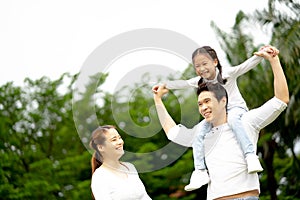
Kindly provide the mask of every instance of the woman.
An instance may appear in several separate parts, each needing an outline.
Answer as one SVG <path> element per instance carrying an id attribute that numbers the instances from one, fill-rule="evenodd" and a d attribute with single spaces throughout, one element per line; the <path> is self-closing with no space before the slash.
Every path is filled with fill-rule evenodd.
<path id="1" fill-rule="evenodd" d="M 95 199 L 108 200 L 134 200 L 151 200 L 147 193 L 143 184 L 137 172 L 135 167 L 130 163 L 126 162 L 122 162 L 119 160 L 124 153 L 123 146 L 124 142 L 115 127 L 110 125 L 107 125 L 99 127 L 93 131 L 92 136 L 90 143 L 90 147 L 95 151 L 91 160 L 92 171 L 92 175 L 91 186 L 92 192 Z"/>

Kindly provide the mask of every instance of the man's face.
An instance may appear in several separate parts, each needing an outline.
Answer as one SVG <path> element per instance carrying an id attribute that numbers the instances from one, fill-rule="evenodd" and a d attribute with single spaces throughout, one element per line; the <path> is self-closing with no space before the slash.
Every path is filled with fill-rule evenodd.
<path id="1" fill-rule="evenodd" d="M 225 97 L 220 100 L 222 101 L 219 102 L 213 93 L 208 91 L 204 91 L 200 93 L 198 97 L 198 101 L 199 111 L 201 115 L 205 118 L 207 122 L 210 122 L 213 126 L 217 126 L 222 124 L 226 122 L 226 99 Z"/>

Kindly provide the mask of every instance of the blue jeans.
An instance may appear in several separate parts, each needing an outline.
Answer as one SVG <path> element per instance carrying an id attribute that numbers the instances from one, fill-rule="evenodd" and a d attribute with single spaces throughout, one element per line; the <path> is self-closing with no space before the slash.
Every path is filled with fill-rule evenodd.
<path id="1" fill-rule="evenodd" d="M 241 118 L 244 113 L 248 111 L 243 108 L 239 107 L 235 107 L 229 110 L 228 109 L 227 122 L 229 126 L 230 126 L 234 133 L 237 140 L 240 145 L 245 157 L 246 157 L 247 154 L 253 154 L 255 153 L 254 146 L 250 140 L 242 124 Z M 192 146 L 193 147 L 193 151 L 194 163 L 195 169 L 199 170 L 202 169 L 206 169 L 204 151 L 204 138 L 208 132 L 210 132 L 212 125 L 205 120 L 202 120 L 200 123 L 199 130 L 197 130 L 198 134 Z"/>
<path id="2" fill-rule="evenodd" d="M 228 109 L 228 113 L 227 118 L 228 124 L 232 129 L 234 134 L 238 141 L 243 152 L 245 157 L 246 157 L 247 154 L 253 154 L 255 153 L 254 146 L 250 140 L 243 126 L 241 118 L 244 113 L 248 111 L 243 108 L 239 107 L 235 107 L 229 110 Z"/>
<path id="3" fill-rule="evenodd" d="M 259 200 L 259 197 L 253 196 L 249 196 L 251 197 L 236 198 L 230 200 Z"/>
<path id="4" fill-rule="evenodd" d="M 195 140 L 192 145 L 193 152 L 194 164 L 195 169 L 199 170 L 201 169 L 205 169 L 207 168 L 205 163 L 204 147 L 204 138 L 209 131 L 211 130 L 212 126 L 212 125 L 205 120 L 202 120 L 200 123 L 199 130 L 198 128 L 197 133 L 198 133 Z"/>

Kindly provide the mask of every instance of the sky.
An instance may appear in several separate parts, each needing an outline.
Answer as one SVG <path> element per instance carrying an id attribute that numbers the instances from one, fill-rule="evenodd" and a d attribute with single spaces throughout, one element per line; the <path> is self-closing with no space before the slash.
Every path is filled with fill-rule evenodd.
<path id="1" fill-rule="evenodd" d="M 57 79 L 64 73 L 76 74 L 82 70 L 84 64 L 91 54 L 98 47 L 115 36 L 129 31 L 148 28 L 165 29 L 179 33 L 196 42 L 201 46 L 208 45 L 214 48 L 218 53 L 220 61 L 226 58 L 220 47 L 215 34 L 209 25 L 212 20 L 223 30 L 228 32 L 234 24 L 236 14 L 241 10 L 248 14 L 257 9 L 267 8 L 267 0 L 238 1 L 234 0 L 210 0 L 206 1 L 194 0 L 181 1 L 177 0 L 60 0 L 47 1 L 43 0 L 14 0 L 6 1 L 2 0 L 0 4 L 0 85 L 10 82 L 22 87 L 25 77 L 35 80 L 45 76 L 53 80 Z M 181 70 L 185 69 L 187 65 L 186 61 L 162 51 L 155 51 L 151 57 L 143 55 L 140 50 L 119 58 L 109 70 L 117 72 L 111 74 L 105 87 L 113 87 L 114 82 L 132 68 L 124 68 L 124 66 L 145 66 L 154 63 L 162 66 L 177 67 Z M 265 34 L 260 32 L 258 27 L 247 27 L 254 36 L 254 43 L 266 43 L 270 40 Z"/>
<path id="2" fill-rule="evenodd" d="M 219 57 L 223 55 L 215 34 L 209 25 L 212 20 L 223 30 L 228 31 L 233 25 L 236 14 L 240 9 L 246 13 L 251 13 L 256 9 L 261 9 L 267 7 L 267 0 L 238 1 L 234 0 L 223 1 L 219 0 L 202 1 L 198 0 L 181 1 L 177 0 L 108 0 L 54 0 L 50 1 L 40 0 L 12 0 L 0 2 L 0 64 L 1 68 L 0 79 L 0 85 L 13 81 L 15 85 L 21 85 L 26 77 L 34 80 L 46 76 L 54 80 L 60 77 L 63 73 L 68 72 L 72 74 L 78 73 L 82 68 L 83 64 L 92 52 L 100 45 L 117 35 L 133 30 L 147 28 L 167 29 L 182 34 L 201 45 L 210 45 L 219 52 Z M 149 64 L 149 61 L 143 61 L 141 56 L 133 54 L 131 60 L 141 60 L 135 64 L 144 65 Z M 262 35 L 256 38 L 256 42 L 268 42 L 267 38 Z M 164 58 L 158 56 L 156 63 L 160 64 Z M 119 69 L 119 74 L 124 72 Z M 175 57 L 174 62 L 179 61 Z"/>

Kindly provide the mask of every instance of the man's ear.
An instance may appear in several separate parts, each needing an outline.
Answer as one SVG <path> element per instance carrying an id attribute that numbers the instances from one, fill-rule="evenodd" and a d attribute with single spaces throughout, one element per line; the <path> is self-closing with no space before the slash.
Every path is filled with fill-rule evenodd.
<path id="1" fill-rule="evenodd" d="M 224 107 L 226 107 L 227 99 L 228 98 L 224 97 L 221 99 L 222 105 L 224 105 Z"/>

